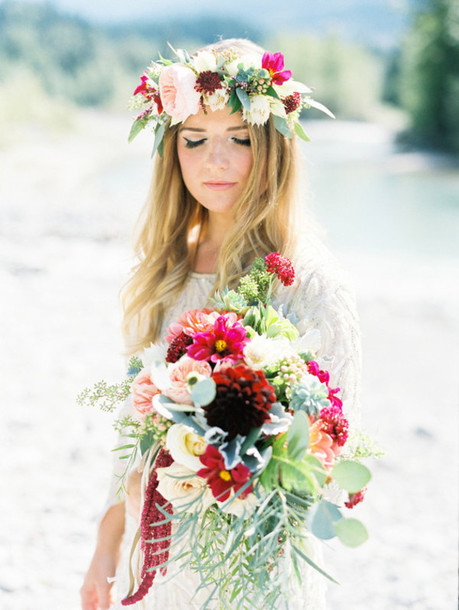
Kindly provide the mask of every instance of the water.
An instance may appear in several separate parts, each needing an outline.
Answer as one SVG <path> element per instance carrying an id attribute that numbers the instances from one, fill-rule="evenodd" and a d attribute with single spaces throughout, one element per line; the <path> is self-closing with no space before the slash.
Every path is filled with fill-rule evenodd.
<path id="1" fill-rule="evenodd" d="M 425 258 L 457 258 L 459 254 L 459 162 L 455 168 L 452 161 L 438 156 L 420 153 L 399 153 L 394 145 L 392 134 L 375 126 L 358 126 L 357 132 L 353 124 L 334 123 L 326 126 L 319 124 L 305 125 L 313 141 L 304 144 L 303 151 L 306 158 L 306 170 L 313 195 L 312 207 L 317 217 L 327 229 L 330 242 L 340 249 L 360 250 L 375 253 L 405 254 Z"/>

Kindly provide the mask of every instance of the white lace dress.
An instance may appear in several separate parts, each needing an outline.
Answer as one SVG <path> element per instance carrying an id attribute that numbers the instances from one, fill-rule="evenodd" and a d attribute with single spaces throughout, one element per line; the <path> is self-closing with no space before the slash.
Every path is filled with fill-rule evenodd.
<path id="1" fill-rule="evenodd" d="M 311 239 L 304 243 L 293 261 L 297 277 L 293 287 L 280 287 L 274 302 L 275 306 L 283 304 L 285 314 L 293 314 L 299 319 L 297 326 L 302 334 L 311 329 L 319 329 L 321 336 L 321 346 L 319 356 L 332 356 L 334 360 L 324 363 L 331 376 L 331 386 L 341 388 L 345 414 L 352 424 L 359 421 L 360 338 L 353 294 L 338 263 L 321 244 Z M 186 570 L 173 578 L 156 575 L 153 587 L 144 599 L 131 607 L 135 609 L 152 610 L 187 610 L 200 608 L 208 596 L 202 593 L 195 594 L 199 578 Z M 300 589 L 295 578 L 291 578 L 291 595 L 288 607 L 284 602 L 278 607 L 293 610 L 325 610 L 325 578 L 304 563 L 302 567 L 302 585 Z M 164 328 L 186 310 L 205 306 L 213 286 L 215 275 L 191 272 L 180 298 L 171 308 L 164 322 Z M 129 557 L 131 546 L 138 524 L 131 516 L 127 515 L 122 554 L 116 577 L 117 602 L 114 608 L 121 609 L 121 600 L 128 591 Z M 319 543 L 313 540 L 310 548 L 317 563 L 322 564 Z M 116 503 L 115 487 L 113 483 L 108 505 Z"/>

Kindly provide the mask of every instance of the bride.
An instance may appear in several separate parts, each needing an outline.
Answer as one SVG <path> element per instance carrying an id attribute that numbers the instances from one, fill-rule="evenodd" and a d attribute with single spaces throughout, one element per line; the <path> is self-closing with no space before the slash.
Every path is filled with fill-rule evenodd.
<path id="1" fill-rule="evenodd" d="M 192 56 L 195 73 L 180 62 L 165 67 L 154 64 L 150 69 L 160 75 L 158 89 L 145 74 L 134 96 L 143 111 L 135 124 L 138 129 L 152 122 L 158 151 L 151 189 L 139 222 L 136 250 L 139 262 L 124 290 L 124 326 L 128 351 L 133 355 L 163 336 L 171 321 L 186 310 L 204 307 L 215 289 L 235 284 L 255 257 L 277 251 L 293 260 L 297 277 L 294 287 L 286 290 L 281 286 L 275 295 L 274 304 L 293 316 L 301 334 L 315 328 L 321 332 L 319 355 L 333 355 L 333 361 L 327 364 L 334 385 L 341 388 L 347 418 L 356 419 L 359 376 L 359 334 L 352 293 L 343 279 L 339 266 L 315 236 L 312 226 L 297 211 L 297 183 L 299 159 L 295 132 L 304 135 L 297 119 L 307 88 L 291 79 L 291 72 L 284 69 L 282 54 L 265 54 L 260 47 L 246 40 L 230 39 L 206 47 Z M 81 590 L 82 610 L 103 610 L 113 606 L 121 609 L 120 600 L 127 594 L 129 550 L 140 516 L 140 475 L 136 470 L 130 475 L 126 497 L 117 497 L 115 477 L 104 515 L 100 522 L 95 551 Z M 201 608 L 206 596 L 203 591 L 196 593 L 199 581 L 195 574 L 185 571 L 173 579 L 158 577 L 147 595 L 135 608 L 173 610 Z M 315 610 L 325 609 L 324 577 L 303 563 L 301 588 L 292 581 L 288 608 Z M 264 66 L 270 75 L 253 85 L 250 109 L 244 104 L 244 95 L 224 89 L 217 71 L 223 63 L 227 71 L 236 73 L 241 62 L 247 75 Z M 276 84 L 288 94 L 276 101 L 268 91 L 269 84 Z M 313 550 L 320 564 L 320 549 Z M 320 105 L 307 98 L 308 105 Z"/>

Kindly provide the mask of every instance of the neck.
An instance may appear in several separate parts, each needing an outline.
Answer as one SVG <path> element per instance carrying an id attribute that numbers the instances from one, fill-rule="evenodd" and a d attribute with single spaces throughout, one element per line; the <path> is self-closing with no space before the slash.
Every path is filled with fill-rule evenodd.
<path id="1" fill-rule="evenodd" d="M 222 244 L 228 232 L 231 228 L 233 224 L 233 220 L 232 215 L 215 214 L 210 211 L 205 232 L 199 236 L 199 240 L 196 246 L 195 254 L 193 264 L 193 270 L 204 273 L 211 273 L 216 272 L 219 253 Z"/>

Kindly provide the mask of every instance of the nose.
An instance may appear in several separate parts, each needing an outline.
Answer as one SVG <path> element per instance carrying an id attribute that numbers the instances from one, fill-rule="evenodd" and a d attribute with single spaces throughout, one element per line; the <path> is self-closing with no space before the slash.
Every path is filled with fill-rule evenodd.
<path id="1" fill-rule="evenodd" d="M 226 169 L 228 166 L 228 156 L 225 147 L 224 143 L 220 139 L 216 139 L 211 141 L 208 149 L 208 153 L 206 161 L 207 167 L 210 169 Z"/>

